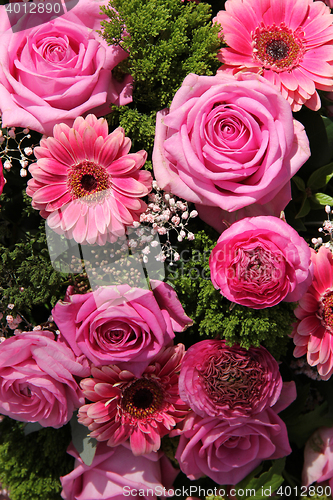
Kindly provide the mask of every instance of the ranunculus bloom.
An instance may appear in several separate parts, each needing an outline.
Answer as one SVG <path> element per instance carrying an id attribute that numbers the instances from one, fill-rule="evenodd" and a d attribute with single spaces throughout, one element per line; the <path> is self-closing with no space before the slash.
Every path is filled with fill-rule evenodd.
<path id="1" fill-rule="evenodd" d="M 101 28 L 100 21 L 108 17 L 100 13 L 100 6 L 107 3 L 103 1 L 81 0 L 72 10 L 53 20 L 29 29 L 23 29 L 14 33 L 10 27 L 4 5 L 0 6 L 0 58 L 1 62 L 0 73 L 0 108 L 3 126 L 17 126 L 26 127 L 51 136 L 54 124 L 63 123 L 72 126 L 74 119 L 79 116 L 93 111 L 98 117 L 110 113 L 110 103 L 121 105 L 131 102 L 131 79 L 129 75 L 121 84 L 112 77 L 112 69 L 128 55 L 118 46 L 109 46 L 95 31 Z M 20 23 L 24 25 L 24 18 L 29 19 L 37 14 L 20 15 Z"/>
<path id="2" fill-rule="evenodd" d="M 293 353 L 295 357 L 300 357 L 307 354 L 307 360 L 310 365 L 316 367 L 323 380 L 328 380 L 333 374 L 333 284 L 333 259 L 331 251 L 328 248 L 320 247 L 317 253 L 312 249 L 311 258 L 314 268 L 314 275 L 312 284 L 299 301 L 299 305 L 294 312 L 298 320 L 295 324 L 291 335 L 296 346 Z"/>
<path id="3" fill-rule="evenodd" d="M 268 0 L 262 3 L 255 0 L 228 0 L 225 4 L 225 11 L 220 11 L 214 20 L 221 25 L 221 36 L 229 47 L 221 49 L 218 57 L 225 65 L 221 67 L 234 72 L 247 70 L 257 72 L 274 84 L 291 105 L 293 111 L 298 111 L 304 104 L 311 109 L 318 110 L 322 104 L 315 88 L 328 91 L 333 91 L 333 33 L 332 18 L 329 8 L 319 1 L 305 0 L 298 2 L 294 0 Z"/>
<path id="4" fill-rule="evenodd" d="M 60 478 L 63 489 L 61 495 L 64 500 L 123 500 L 128 490 L 141 490 L 140 498 L 147 500 L 157 500 L 157 496 L 152 494 L 152 490 L 157 493 L 170 489 L 178 473 L 173 467 L 167 457 L 161 452 L 149 454 L 143 457 L 135 457 L 128 447 L 121 445 L 111 450 L 105 443 L 98 443 L 96 452 L 93 462 L 90 467 L 83 463 L 74 447 L 71 444 L 67 452 L 76 458 L 74 471 Z M 161 498 L 165 496 L 160 494 Z"/>
<path id="5" fill-rule="evenodd" d="M 181 399 L 189 404 L 193 411 L 202 417 L 208 416 L 226 419 L 245 416 L 252 416 L 275 404 L 280 396 L 282 385 L 282 380 L 279 370 L 278 364 L 271 354 L 263 347 L 257 348 L 253 347 L 247 350 L 237 345 L 229 347 L 224 340 L 204 340 L 191 346 L 186 353 L 182 363 L 179 381 L 179 391 Z"/>
<path id="6" fill-rule="evenodd" d="M 139 379 L 130 371 L 130 366 L 126 369 L 121 369 L 115 365 L 104 366 L 97 368 L 93 366 L 91 372 L 93 378 L 88 378 L 81 381 L 81 386 L 87 399 L 94 403 L 82 406 L 79 411 L 79 422 L 89 427 L 90 435 L 100 441 L 106 441 L 109 446 L 113 447 L 123 443 L 129 438 L 132 451 L 136 455 L 141 455 L 159 450 L 161 442 L 161 437 L 168 434 L 171 429 L 188 414 L 188 406 L 180 399 L 178 389 L 178 382 L 180 366 L 184 353 L 184 345 L 179 345 L 162 349 L 157 356 L 153 359 Z"/>
<path id="7" fill-rule="evenodd" d="M 74 377 L 85 377 L 89 375 L 89 369 L 76 361 L 74 354 L 68 347 L 54 340 L 54 333 L 47 331 L 39 331 L 37 332 L 25 332 L 7 339 L 0 344 L 0 412 L 16 420 L 27 422 L 39 422 L 42 426 L 58 428 L 67 423 L 72 416 L 74 410 L 84 403 L 84 397 Z"/>
<path id="8" fill-rule="evenodd" d="M 211 279 L 215 287 L 220 290 L 222 295 L 233 302 L 256 309 L 274 306 L 283 300 L 289 302 L 299 300 L 311 284 L 313 271 L 311 261 L 311 252 L 305 240 L 290 226 L 279 218 L 267 216 L 246 218 L 235 223 L 229 228 L 223 232 L 212 252 L 209 261 L 211 273 Z"/>
<path id="9" fill-rule="evenodd" d="M 293 119 L 289 105 L 276 89 L 259 76 L 241 74 L 236 77 L 224 74 L 213 76 L 200 76 L 189 74 L 173 99 L 170 109 L 158 113 L 153 158 L 154 173 L 160 187 L 196 204 L 201 218 L 218 229 L 222 229 L 222 219 L 233 221 L 228 213 L 246 208 L 247 212 L 240 215 L 279 215 L 291 198 L 290 179 L 310 156 L 309 144 L 303 125 Z M 211 207 L 216 207 L 212 217 Z"/>
<path id="10" fill-rule="evenodd" d="M 61 332 L 61 337 L 66 340 L 76 355 L 84 354 L 95 366 L 115 364 L 124 369 L 130 364 L 130 369 L 136 377 L 140 377 L 143 371 L 155 355 L 174 338 L 174 331 L 183 331 L 192 321 L 186 315 L 172 287 L 163 282 L 151 280 L 153 291 L 137 288 L 132 288 L 128 285 L 101 287 L 95 291 L 84 294 L 67 295 L 67 301 L 59 301 L 52 312 L 54 320 Z"/>
<path id="11" fill-rule="evenodd" d="M 302 474 L 302 483 L 304 486 L 308 486 L 314 482 L 323 482 L 329 480 L 329 484 L 333 492 L 333 428 L 322 427 L 317 429 L 307 442 L 304 449 L 304 464 Z"/>
<path id="12" fill-rule="evenodd" d="M 152 177 L 149 171 L 141 170 L 148 155 L 144 150 L 129 154 L 131 142 L 120 127 L 108 135 L 108 125 L 105 118 L 97 119 L 95 115 L 88 115 L 85 120 L 81 117 L 76 118 L 72 129 L 63 123 L 54 126 L 54 137 L 41 139 L 40 146 L 33 150 L 38 161 L 28 168 L 34 178 L 28 181 L 27 194 L 32 197 L 32 206 L 40 211 L 41 216 L 47 219 L 48 224 L 55 232 L 63 234 L 79 243 L 84 243 L 104 245 L 106 241 L 116 241 L 118 237 L 125 235 L 127 226 L 131 226 L 146 209 L 146 204 L 140 199 L 151 191 Z"/>
<path id="13" fill-rule="evenodd" d="M 182 430 L 176 432 L 181 434 L 179 443 L 175 457 L 178 461 L 181 469 L 192 481 L 206 475 L 219 484 L 236 484 L 259 465 L 264 460 L 281 458 L 291 453 L 286 427 L 284 423 L 274 410 L 270 408 L 252 417 L 241 417 L 229 420 L 223 420 L 213 417 L 207 417 L 203 418 L 193 412 L 187 416 L 182 425 Z"/>

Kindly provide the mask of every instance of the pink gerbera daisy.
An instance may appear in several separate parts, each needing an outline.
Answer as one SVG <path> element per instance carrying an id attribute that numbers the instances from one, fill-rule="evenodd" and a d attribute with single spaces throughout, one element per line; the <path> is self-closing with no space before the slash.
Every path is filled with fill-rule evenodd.
<path id="1" fill-rule="evenodd" d="M 178 383 L 180 365 L 184 355 L 184 345 L 178 345 L 162 349 L 142 374 L 141 378 L 136 378 L 133 373 L 128 370 L 123 370 L 115 365 L 104 366 L 99 368 L 92 367 L 92 377 L 80 381 L 85 397 L 94 403 L 82 406 L 79 411 L 79 422 L 87 426 L 91 432 L 90 436 L 95 438 L 99 441 L 106 441 L 109 446 L 113 447 L 125 442 L 129 438 L 132 451 L 136 455 L 143 455 L 159 449 L 162 437 L 188 414 L 188 406 L 179 398 Z"/>
<path id="2" fill-rule="evenodd" d="M 47 219 L 48 225 L 55 231 L 75 240 L 79 243 L 84 243 L 104 245 L 106 241 L 114 241 L 125 234 L 126 227 L 139 220 L 140 214 L 146 210 L 146 204 L 140 199 L 151 191 L 152 177 L 148 171 L 140 170 L 147 158 L 147 153 L 142 150 L 136 153 L 128 154 L 131 147 L 131 140 L 126 137 L 123 128 L 118 128 L 108 135 L 108 124 L 104 118 L 98 119 L 92 114 L 85 118 L 77 117 L 72 128 L 64 124 L 55 125 L 53 133 L 55 137 L 43 138 L 34 152 L 38 161 L 28 168 L 33 177 L 28 183 L 27 194 L 32 197 L 32 206 L 40 211 L 41 216 Z"/>
<path id="3" fill-rule="evenodd" d="M 218 57 L 225 64 L 221 69 L 236 73 L 241 70 L 247 70 L 259 73 L 278 88 L 291 105 L 293 111 L 299 110 L 303 104 L 314 110 L 318 110 L 321 104 L 316 89 L 333 91 L 333 18 L 328 7 L 322 1 L 304 0 L 227 0 L 224 11 L 220 11 L 214 20 L 221 25 L 223 38 L 229 47 L 221 49 Z"/>
<path id="4" fill-rule="evenodd" d="M 294 312 L 299 321 L 295 325 L 291 335 L 296 346 L 294 352 L 294 357 L 300 357 L 306 354 L 308 363 L 312 366 L 317 366 L 317 369 L 323 380 L 328 380 L 333 373 L 333 257 L 331 251 L 325 247 L 320 247 L 318 254 L 312 249 L 312 261 L 314 265 L 314 276 L 312 284 L 308 290 L 299 302 L 299 305 Z"/>

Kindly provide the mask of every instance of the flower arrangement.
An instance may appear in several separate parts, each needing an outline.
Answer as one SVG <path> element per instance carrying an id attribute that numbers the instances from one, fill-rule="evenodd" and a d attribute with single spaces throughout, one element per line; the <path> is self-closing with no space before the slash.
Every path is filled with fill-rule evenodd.
<path id="1" fill-rule="evenodd" d="M 333 499 L 333 412 L 331 391 L 333 368 L 333 225 L 331 221 L 333 162 L 333 18 L 330 2 L 319 0 L 221 0 L 68 0 L 49 3 L 23 0 L 0 5 L 0 291 L 0 497 L 13 500 L 120 500 L 125 497 L 235 500 L 277 498 Z"/>

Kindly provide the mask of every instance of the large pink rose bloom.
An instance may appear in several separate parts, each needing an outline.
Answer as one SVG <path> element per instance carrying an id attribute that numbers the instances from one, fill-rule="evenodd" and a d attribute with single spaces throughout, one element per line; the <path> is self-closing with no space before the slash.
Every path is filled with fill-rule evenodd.
<path id="1" fill-rule="evenodd" d="M 329 485 L 333 491 L 333 428 L 322 427 L 317 429 L 307 442 L 304 449 L 304 462 L 302 474 L 302 484 L 307 487 L 314 482 L 320 483 L 329 480 Z"/>
<path id="2" fill-rule="evenodd" d="M 92 366 L 92 378 L 87 378 L 80 382 L 86 398 L 93 403 L 82 406 L 79 410 L 79 422 L 88 427 L 90 431 L 90 436 L 95 438 L 99 441 L 106 441 L 109 446 L 113 447 L 123 443 L 129 439 L 130 445 L 134 455 L 142 455 L 159 450 L 161 443 L 161 438 L 169 433 L 188 413 L 188 406 L 179 398 L 178 383 L 180 366 L 184 355 L 184 347 L 181 343 L 167 348 L 163 348 L 147 367 L 140 378 L 135 377 L 128 364 L 127 369 L 121 369 L 116 365 L 103 366 L 99 368 Z"/>
<path id="3" fill-rule="evenodd" d="M 185 79 L 173 100 L 169 111 L 165 110 L 157 113 L 156 132 L 153 159 L 155 177 L 160 187 L 196 204 L 201 217 L 218 229 L 222 229 L 222 219 L 233 221 L 228 213 L 245 209 L 240 215 L 279 215 L 291 198 L 290 179 L 310 156 L 308 140 L 303 126 L 293 119 L 289 105 L 276 89 L 259 76 L 239 74 L 237 78 L 230 75 L 202 76 L 190 74 Z"/>
<path id="4" fill-rule="evenodd" d="M 182 400 L 188 403 L 194 412 L 202 417 L 209 416 L 227 419 L 244 416 L 251 416 L 257 414 L 276 403 L 280 395 L 282 387 L 282 380 L 279 370 L 278 364 L 271 354 L 263 347 L 246 350 L 237 345 L 231 347 L 227 345 L 224 340 L 204 340 L 191 346 L 186 353 L 182 363 L 179 381 L 179 391 Z"/>
<path id="5" fill-rule="evenodd" d="M 55 341 L 53 333 L 46 331 L 38 332 L 25 332 L 7 339 L 0 345 L 0 412 L 16 420 L 27 422 L 38 422 L 45 427 L 59 428 L 69 421 L 75 409 L 84 404 L 84 397 L 74 377 L 85 377 L 89 375 L 89 369 L 76 361 L 74 354 L 68 347 Z"/>
<path id="6" fill-rule="evenodd" d="M 129 448 L 122 445 L 112 449 L 104 443 L 99 443 L 97 448 L 95 456 L 91 466 L 84 464 L 73 446 L 69 446 L 68 453 L 75 457 L 75 469 L 67 475 L 60 478 L 63 489 L 61 495 L 64 500 L 124 500 L 130 490 L 141 490 L 140 498 L 147 500 L 157 500 L 157 495 L 164 498 L 163 489 L 169 490 L 172 486 L 173 482 L 178 474 L 178 471 L 174 469 L 169 460 L 162 452 L 148 454 L 143 457 L 135 457 Z M 157 493 L 152 495 L 152 490 Z"/>
<path id="7" fill-rule="evenodd" d="M 236 419 L 224 420 L 213 417 L 207 417 L 203 418 L 193 412 L 189 414 L 182 424 L 182 430 L 174 432 L 181 434 L 179 443 L 175 457 L 178 461 L 181 469 L 190 479 L 194 480 L 206 475 L 219 484 L 236 484 L 244 478 L 264 460 L 281 458 L 291 453 L 286 427 L 284 423 L 274 410 L 270 408 L 252 417 L 240 417 Z"/>
<path id="8" fill-rule="evenodd" d="M 215 288 L 220 290 L 221 294 L 233 302 L 256 309 L 274 306 L 283 300 L 289 302 L 298 301 L 306 291 L 312 282 L 313 267 L 311 263 L 311 252 L 305 240 L 290 226 L 279 218 L 267 216 L 246 218 L 235 223 L 222 233 L 210 256 L 209 262 L 211 273 L 211 279 Z"/>
<path id="9" fill-rule="evenodd" d="M 332 311 L 333 303 L 333 259 L 331 251 L 328 248 L 322 247 L 316 253 L 313 249 L 311 253 L 311 258 L 314 268 L 314 275 L 312 284 L 304 295 L 299 299 L 299 305 L 294 312 L 298 320 L 294 325 L 293 331 L 291 335 L 296 346 L 293 353 L 295 357 L 300 357 L 306 354 L 308 363 L 312 366 L 316 366 L 319 373 L 323 380 L 327 380 L 333 375 L 333 315 Z"/>
<path id="10" fill-rule="evenodd" d="M 214 20 L 221 25 L 221 36 L 229 47 L 221 49 L 218 58 L 226 64 L 221 68 L 235 72 L 247 70 L 259 73 L 273 84 L 289 102 L 293 111 L 298 111 L 304 104 L 311 109 L 319 110 L 321 103 L 316 89 L 333 91 L 333 35 L 332 16 L 329 9 L 323 2 L 310 0 L 267 0 L 260 2 L 256 0 L 228 0 L 225 4 L 225 11 L 220 11 Z"/>
<path id="11" fill-rule="evenodd" d="M 183 331 L 192 321 L 186 315 L 172 287 L 162 282 L 152 280 L 153 291 L 136 288 L 132 288 L 128 285 L 102 287 L 93 292 L 83 294 L 67 295 L 67 301 L 59 301 L 52 312 L 54 320 L 61 332 L 61 338 L 66 340 L 76 355 L 84 354 L 96 366 L 115 364 L 125 369 L 130 361 L 130 370 L 139 378 L 150 361 L 158 352 L 174 338 L 174 331 Z"/>
<path id="12" fill-rule="evenodd" d="M 120 127 L 108 135 L 108 125 L 105 118 L 97 119 L 95 115 L 88 115 L 85 119 L 81 117 L 76 118 L 72 128 L 63 123 L 54 126 L 53 137 L 43 138 L 34 150 L 37 161 L 28 168 L 33 177 L 28 181 L 27 194 L 32 197 L 32 206 L 40 211 L 41 216 L 47 219 L 48 224 L 54 231 L 78 242 L 103 245 L 108 241 L 114 242 L 119 237 L 125 235 L 127 227 L 139 220 L 140 214 L 146 210 L 146 204 L 140 199 L 150 192 L 152 183 L 151 173 L 141 169 L 148 155 L 143 149 L 136 153 L 129 153 L 131 142 Z"/>
<path id="13" fill-rule="evenodd" d="M 100 21 L 108 17 L 100 13 L 100 6 L 108 3 L 104 1 L 80 0 L 72 10 L 53 20 L 28 29 L 24 29 L 24 17 L 28 20 L 37 14 L 20 15 L 19 21 L 22 28 L 14 34 L 10 27 L 4 5 L 0 6 L 0 58 L 1 62 L 0 73 L 0 106 L 3 127 L 14 126 L 26 127 L 51 136 L 54 125 L 61 122 L 71 126 L 76 117 L 92 112 L 99 116 L 109 113 L 111 103 L 122 105 L 131 101 L 131 77 L 127 77 L 123 82 L 119 83 L 112 77 L 112 69 L 128 55 L 118 46 L 109 46 L 95 31 L 101 28 Z"/>

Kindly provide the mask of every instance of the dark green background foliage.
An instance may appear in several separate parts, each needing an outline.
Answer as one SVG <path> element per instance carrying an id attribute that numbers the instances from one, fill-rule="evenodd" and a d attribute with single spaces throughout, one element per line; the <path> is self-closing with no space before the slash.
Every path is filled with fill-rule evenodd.
<path id="1" fill-rule="evenodd" d="M 70 426 L 68 424 L 60 429 L 49 428 L 34 432 L 25 436 L 23 430 L 24 424 L 5 417 L 0 424 L 0 480 L 4 488 L 9 484 L 11 500 L 60 500 L 61 485 L 58 477 L 66 474 L 73 470 L 74 459 L 65 452 L 71 439 Z"/>
<path id="2" fill-rule="evenodd" d="M 103 10 L 110 17 L 110 21 L 104 21 L 103 35 L 109 44 L 118 44 L 130 55 L 117 68 L 115 76 L 121 77 L 121 73 L 130 73 L 134 80 L 133 104 L 117 109 L 114 105 L 111 120 L 112 125 L 121 125 L 132 140 L 134 146 L 146 149 L 150 154 L 153 144 L 156 112 L 169 106 L 176 92 L 187 74 L 194 73 L 201 75 L 214 75 L 220 64 L 216 57 L 220 44 L 218 37 L 219 27 L 211 24 L 211 9 L 210 4 L 190 2 L 185 4 L 178 0 L 112 0 L 109 8 Z"/>

